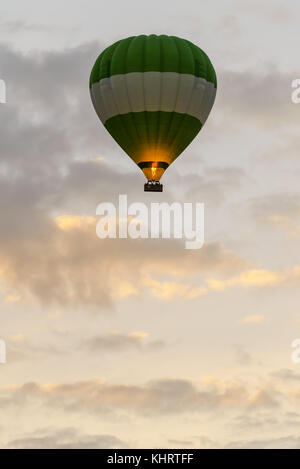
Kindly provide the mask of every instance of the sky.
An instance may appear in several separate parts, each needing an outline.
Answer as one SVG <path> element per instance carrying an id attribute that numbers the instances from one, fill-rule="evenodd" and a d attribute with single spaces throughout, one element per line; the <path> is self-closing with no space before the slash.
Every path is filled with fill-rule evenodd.
<path id="1" fill-rule="evenodd" d="M 300 272 L 300 190 L 299 136 L 300 106 L 291 102 L 291 82 L 300 76 L 298 51 L 300 6 L 298 1 L 170 1 L 139 2 L 135 0 L 105 2 L 98 0 L 47 2 L 11 0 L 0 3 L 0 78 L 6 82 L 7 102 L 0 105 L 0 337 L 7 345 L 7 362 L 0 365 L 0 447 L 11 448 L 300 448 L 300 364 L 292 362 L 292 341 L 300 337 L 299 300 Z M 164 175 L 160 201 L 201 202 L 205 203 L 205 244 L 200 250 L 186 251 L 183 239 L 99 239 L 96 234 L 96 207 L 101 201 L 117 202 L 119 194 L 128 194 L 128 201 L 150 202 L 154 194 L 143 193 L 144 175 L 120 149 L 97 118 L 90 100 L 88 86 L 90 71 L 100 51 L 119 39 L 137 34 L 170 34 L 189 39 L 207 52 L 218 76 L 218 90 L 214 108 L 202 131 Z"/>

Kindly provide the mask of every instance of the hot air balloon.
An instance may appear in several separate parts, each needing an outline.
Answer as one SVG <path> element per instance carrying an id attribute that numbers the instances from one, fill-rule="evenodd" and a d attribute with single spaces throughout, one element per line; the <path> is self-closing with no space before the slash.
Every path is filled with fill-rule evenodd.
<path id="1" fill-rule="evenodd" d="M 148 181 L 143 188 L 147 191 L 162 191 L 162 185 L 159 181 L 167 168 L 186 148 L 202 128 L 212 108 L 215 98 L 217 85 L 216 74 L 210 59 L 202 50 L 190 41 L 173 36 L 153 35 L 148 36 L 144 35 L 130 37 L 118 41 L 104 50 L 97 59 L 92 69 L 90 77 L 90 92 L 93 105 L 98 116 L 110 134 L 143 172 Z"/>

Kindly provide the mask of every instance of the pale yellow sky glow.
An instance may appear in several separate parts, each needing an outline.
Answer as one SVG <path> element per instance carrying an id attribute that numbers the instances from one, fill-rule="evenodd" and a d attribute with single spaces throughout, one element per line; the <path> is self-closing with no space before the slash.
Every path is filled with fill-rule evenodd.
<path id="1" fill-rule="evenodd" d="M 295 1 L 164 1 L 140 2 L 136 0 L 40 2 L 36 0 L 6 0 L 1 4 L 0 78 L 6 82 L 7 104 L 0 104 L 1 157 L 0 162 L 0 294 L 1 308 L 0 339 L 6 342 L 6 364 L 0 364 L 0 447 L 10 448 L 300 448 L 300 364 L 292 361 L 292 341 L 300 337 L 300 189 L 299 135 L 300 105 L 291 103 L 292 81 L 300 76 L 300 61 L 298 57 L 300 3 Z M 164 192 L 160 194 L 143 193 L 144 176 L 116 144 L 98 120 L 90 101 L 88 85 L 90 69 L 101 50 L 120 38 L 145 33 L 163 33 L 187 38 L 205 50 L 211 58 L 218 76 L 218 91 L 214 109 L 200 134 L 163 176 Z M 200 250 L 186 250 L 181 239 L 98 239 L 96 208 L 100 202 L 118 203 L 119 194 L 126 194 L 130 202 L 203 202 L 205 206 L 205 244 Z"/>

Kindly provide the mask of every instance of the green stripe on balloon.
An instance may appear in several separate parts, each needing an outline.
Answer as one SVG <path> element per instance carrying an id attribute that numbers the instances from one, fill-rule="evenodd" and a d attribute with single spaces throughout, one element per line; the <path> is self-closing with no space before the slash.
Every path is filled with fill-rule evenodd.
<path id="1" fill-rule="evenodd" d="M 115 116 L 107 120 L 105 124 L 106 129 L 128 155 L 137 163 L 139 163 L 141 152 L 143 148 L 159 148 L 161 145 L 167 148 L 170 156 L 167 162 L 169 164 L 186 148 L 199 132 L 202 126 L 201 122 L 196 118 L 186 114 L 170 113 L 161 111 L 155 112 L 146 112 L 124 114 Z"/>
<path id="2" fill-rule="evenodd" d="M 174 72 L 193 75 L 204 78 L 208 81 L 212 83 L 217 87 L 216 75 L 213 67 L 207 55 L 198 47 L 189 41 L 173 36 L 159 35 L 161 36 L 151 35 L 149 36 L 141 35 L 120 40 L 103 51 L 96 61 L 91 73 L 90 80 L 90 87 L 102 79 L 118 74 L 122 74 L 134 72 L 158 71 L 163 72 Z"/>

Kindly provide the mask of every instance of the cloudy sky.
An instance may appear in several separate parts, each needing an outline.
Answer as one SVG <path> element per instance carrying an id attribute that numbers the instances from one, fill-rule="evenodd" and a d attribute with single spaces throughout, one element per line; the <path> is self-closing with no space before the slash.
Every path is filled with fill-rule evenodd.
<path id="1" fill-rule="evenodd" d="M 299 136 L 300 106 L 291 102 L 291 81 L 300 77 L 300 66 L 298 50 L 300 6 L 298 1 L 189 1 L 165 0 L 60 1 L 6 0 L 0 6 L 0 77 L 7 85 L 7 104 L 0 104 L 0 200 L 1 220 L 0 243 L 0 338 L 7 344 L 7 364 L 0 364 L 0 443 L 2 448 L 153 448 L 157 447 L 174 448 L 300 448 L 300 365 L 291 361 L 291 342 L 300 336 L 299 299 L 300 273 L 300 191 Z M 218 91 L 214 109 L 199 136 L 165 174 L 160 201 L 205 202 L 205 246 L 198 251 L 187 251 L 182 240 L 99 240 L 96 235 L 96 207 L 102 201 L 116 201 L 119 193 L 127 194 L 129 201 L 150 201 L 154 195 L 143 193 L 144 176 L 117 146 L 97 118 L 90 102 L 88 84 L 90 70 L 99 52 L 119 38 L 145 33 L 168 34 L 187 38 L 208 52 L 218 75 Z"/>

